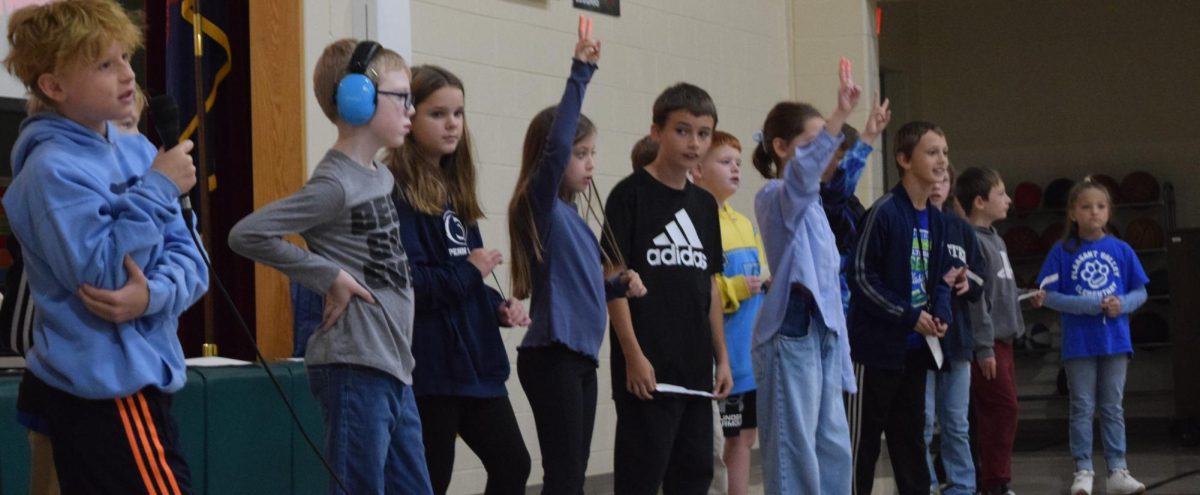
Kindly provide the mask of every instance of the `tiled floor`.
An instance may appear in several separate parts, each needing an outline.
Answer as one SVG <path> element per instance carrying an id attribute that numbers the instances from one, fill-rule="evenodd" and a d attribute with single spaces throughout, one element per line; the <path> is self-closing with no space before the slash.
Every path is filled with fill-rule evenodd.
<path id="1" fill-rule="evenodd" d="M 1140 420 L 1129 425 L 1128 460 L 1132 474 L 1146 485 L 1148 495 L 1200 495 L 1200 447 L 1181 447 L 1179 438 L 1169 431 L 1169 420 L 1155 421 Z M 1066 427 L 1065 423 L 1049 423 L 1042 425 L 1029 425 L 1022 423 L 1013 463 L 1014 480 L 1010 487 L 1019 495 L 1058 495 L 1067 493 L 1073 470 L 1073 463 L 1068 452 Z M 876 484 L 872 495 L 894 495 L 896 491 L 891 476 L 891 470 L 885 454 L 878 465 Z M 611 476 L 597 480 L 589 479 L 587 494 L 611 494 Z M 756 451 L 750 493 L 756 495 L 764 494 Z M 1097 476 L 1094 495 L 1106 494 L 1102 474 Z M 1104 470 L 1102 456 L 1097 445 L 1097 471 Z M 528 493 L 537 493 L 535 488 Z"/>
<path id="2" fill-rule="evenodd" d="M 1157 495 L 1200 495 L 1200 447 L 1181 447 L 1179 438 L 1169 432 L 1168 421 L 1159 422 L 1139 421 L 1137 425 L 1131 423 L 1128 441 L 1128 462 L 1132 474 L 1147 486 L 1147 493 Z M 1074 469 L 1073 461 L 1068 451 L 1066 425 L 1051 424 L 1044 426 L 1023 425 L 1025 431 L 1019 434 L 1013 462 L 1014 479 L 1010 487 L 1018 495 L 1052 495 L 1067 494 Z M 893 495 L 897 492 L 892 482 L 890 466 L 884 455 L 877 469 L 877 481 L 872 495 Z M 1102 473 L 1096 477 L 1095 495 L 1106 494 Z M 1098 472 L 1104 471 L 1103 456 L 1097 445 L 1095 466 Z M 752 494 L 764 494 L 760 485 L 751 489 Z"/>

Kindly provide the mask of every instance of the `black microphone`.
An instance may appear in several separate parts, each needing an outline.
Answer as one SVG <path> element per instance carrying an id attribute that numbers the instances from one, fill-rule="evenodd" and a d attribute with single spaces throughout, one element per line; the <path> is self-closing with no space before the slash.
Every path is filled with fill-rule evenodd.
<path id="1" fill-rule="evenodd" d="M 173 97 L 165 94 L 152 97 L 149 104 L 151 114 L 155 124 L 156 131 L 165 151 L 178 145 L 180 133 L 179 128 L 179 108 Z M 186 223 L 191 227 L 192 207 L 189 195 L 185 193 L 180 199 L 183 217 Z"/>

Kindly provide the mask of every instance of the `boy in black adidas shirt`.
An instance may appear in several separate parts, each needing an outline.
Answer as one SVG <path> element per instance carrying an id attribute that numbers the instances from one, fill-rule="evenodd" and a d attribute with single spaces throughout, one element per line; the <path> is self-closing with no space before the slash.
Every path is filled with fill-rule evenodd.
<path id="1" fill-rule="evenodd" d="M 612 384 L 617 416 L 613 491 L 623 494 L 656 494 L 661 484 L 665 494 L 705 494 L 712 479 L 712 400 L 690 395 L 654 392 L 658 384 L 671 384 L 694 390 L 711 391 L 718 399 L 726 396 L 733 385 L 724 342 L 722 306 L 713 276 L 724 271 L 717 203 L 712 195 L 687 181 L 687 171 L 696 167 L 708 149 L 717 118 L 715 106 L 705 90 L 683 82 L 666 89 L 654 102 L 651 137 L 660 147 L 655 161 L 618 183 L 607 198 L 606 217 L 613 236 L 605 236 L 603 246 L 611 259 L 625 262 L 614 270 L 636 269 L 648 289 L 646 296 L 636 299 L 614 299 L 608 304 L 612 325 Z"/>

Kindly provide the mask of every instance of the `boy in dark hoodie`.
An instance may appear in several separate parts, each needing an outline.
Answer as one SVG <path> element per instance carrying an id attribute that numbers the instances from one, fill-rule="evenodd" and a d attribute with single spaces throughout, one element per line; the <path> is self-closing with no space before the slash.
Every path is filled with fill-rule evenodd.
<path id="1" fill-rule="evenodd" d="M 847 268 L 852 293 L 848 330 L 859 393 L 848 402 L 855 468 L 854 493 L 870 494 L 882 435 L 885 431 L 900 495 L 927 495 L 930 483 L 924 450 L 924 398 L 926 373 L 942 352 L 937 338 L 944 336 L 951 320 L 949 279 L 953 281 L 962 273 L 960 269 L 952 269 L 946 251 L 943 215 L 928 202 L 933 186 L 943 179 L 949 164 L 945 134 L 934 124 L 919 121 L 906 124 L 897 132 L 896 159 L 903 181 L 877 201 L 868 212 Z"/>

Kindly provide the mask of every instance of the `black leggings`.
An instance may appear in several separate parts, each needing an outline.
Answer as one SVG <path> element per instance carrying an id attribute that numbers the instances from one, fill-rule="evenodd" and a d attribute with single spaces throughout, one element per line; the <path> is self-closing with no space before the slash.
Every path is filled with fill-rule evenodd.
<path id="1" fill-rule="evenodd" d="M 595 362 L 584 355 L 559 344 L 548 347 L 520 349 L 517 360 L 518 375 L 533 412 L 542 456 L 543 476 L 542 495 L 582 495 L 589 454 L 597 404 L 597 375 Z"/>
<path id="2" fill-rule="evenodd" d="M 480 459 L 488 475 L 485 495 L 525 494 L 525 485 L 529 475 L 531 461 L 508 397 L 480 398 L 453 396 L 417 396 L 417 404 L 421 419 L 426 459 L 434 493 L 440 495 L 446 493 L 450 483 L 454 462 L 456 437 L 461 436 L 468 446 Z"/>

